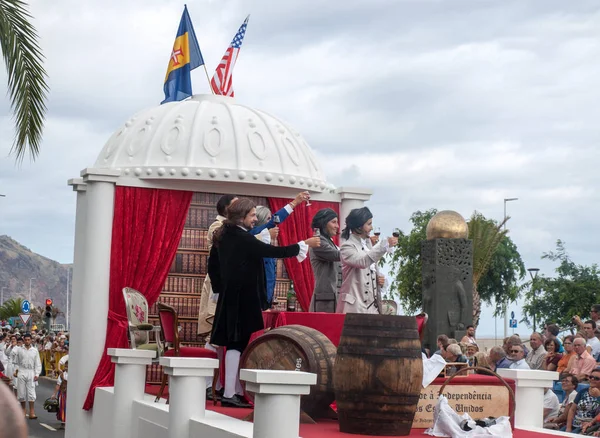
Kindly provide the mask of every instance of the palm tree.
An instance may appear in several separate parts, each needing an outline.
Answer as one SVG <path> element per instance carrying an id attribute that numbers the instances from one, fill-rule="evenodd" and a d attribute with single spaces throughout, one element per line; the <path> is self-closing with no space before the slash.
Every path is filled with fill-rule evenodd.
<path id="1" fill-rule="evenodd" d="M 509 217 L 507 217 L 499 224 L 493 220 L 487 219 L 482 215 L 475 211 L 468 222 L 469 237 L 473 242 L 473 324 L 476 328 L 479 322 L 481 311 L 481 301 L 477 287 L 478 283 L 485 275 L 489 268 L 495 252 L 508 231 L 502 229 Z"/>
<path id="2" fill-rule="evenodd" d="M 6 300 L 2 306 L 0 306 L 0 319 L 6 320 L 12 317 L 18 317 L 21 312 L 22 314 L 21 306 L 23 299 L 21 298 L 12 298 L 7 300 Z"/>
<path id="3" fill-rule="evenodd" d="M 46 110 L 46 101 L 48 89 L 46 82 L 47 74 L 43 66 L 43 55 L 39 46 L 37 31 L 30 22 L 31 16 L 27 10 L 26 4 L 21 0 L 0 0 L 0 50 L 3 56 L 8 75 L 8 93 L 10 97 L 16 125 L 16 133 L 11 152 L 15 154 L 18 162 L 22 161 L 27 151 L 33 161 L 39 153 Z"/>

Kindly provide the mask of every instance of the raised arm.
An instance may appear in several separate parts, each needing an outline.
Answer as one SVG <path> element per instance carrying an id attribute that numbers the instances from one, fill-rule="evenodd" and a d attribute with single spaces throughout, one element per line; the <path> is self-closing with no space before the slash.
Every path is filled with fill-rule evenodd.
<path id="1" fill-rule="evenodd" d="M 340 252 L 340 257 L 343 263 L 355 268 L 365 268 L 380 260 L 386 252 L 387 247 L 380 242 L 369 250 L 363 251 L 356 248 L 353 244 L 347 242 L 342 245 Z"/>

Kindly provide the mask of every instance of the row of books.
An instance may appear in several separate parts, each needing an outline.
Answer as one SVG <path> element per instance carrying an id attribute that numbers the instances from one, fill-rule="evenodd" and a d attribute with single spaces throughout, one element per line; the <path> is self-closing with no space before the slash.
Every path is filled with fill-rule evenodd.
<path id="1" fill-rule="evenodd" d="M 201 294 L 203 284 L 204 280 L 204 277 L 190 277 L 172 276 L 168 276 L 162 290 L 161 297 L 165 296 L 164 293 L 174 293 L 197 294 Z"/>
<path id="2" fill-rule="evenodd" d="M 199 311 L 200 297 L 195 296 L 193 297 L 186 297 L 165 295 L 159 298 L 159 302 L 165 304 L 174 308 L 180 318 L 183 317 L 190 317 L 197 318 Z M 151 308 L 149 314 L 157 316 L 158 312 L 156 302 Z"/>
<path id="3" fill-rule="evenodd" d="M 217 202 L 224 195 L 217 193 L 199 192 L 195 192 L 192 197 L 191 205 L 203 205 L 216 206 Z M 267 198 L 263 197 L 251 196 L 246 197 L 250 199 L 257 205 L 269 206 Z"/>
<path id="4" fill-rule="evenodd" d="M 204 253 L 177 253 L 172 263 L 170 271 L 171 273 L 194 274 L 206 274 L 207 270 L 207 266 L 208 254 Z"/>
<path id="5" fill-rule="evenodd" d="M 195 250 L 206 251 L 208 250 L 208 239 L 207 241 L 208 230 L 196 229 L 184 229 L 181 237 L 179 245 L 179 249 Z"/>
<path id="6" fill-rule="evenodd" d="M 191 205 L 188 211 L 188 214 L 184 228 L 188 228 L 203 229 L 207 230 L 209 227 L 216 219 L 217 214 L 216 207 L 210 206 L 197 206 Z"/>

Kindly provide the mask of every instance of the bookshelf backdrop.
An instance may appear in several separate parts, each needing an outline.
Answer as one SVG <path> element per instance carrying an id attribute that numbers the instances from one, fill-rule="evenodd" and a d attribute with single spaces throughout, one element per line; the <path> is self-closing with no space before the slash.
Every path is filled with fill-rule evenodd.
<path id="1" fill-rule="evenodd" d="M 178 312 L 181 344 L 189 346 L 204 346 L 206 335 L 197 335 L 198 317 L 202 288 L 207 269 L 208 249 L 207 233 L 209 227 L 217 217 L 216 204 L 222 194 L 201 192 L 196 192 L 193 196 L 184 228 L 176 255 L 158 301 L 173 307 Z M 277 309 L 285 310 L 287 302 L 286 298 L 289 287 L 289 279 L 282 260 L 277 260 L 277 268 L 275 294 L 279 303 Z M 146 379 L 148 383 L 160 383 L 162 376 L 162 368 L 157 363 L 147 367 Z M 156 303 L 150 308 L 149 322 L 155 325 L 159 325 Z M 249 197 L 258 205 L 268 205 L 267 199 L 263 197 Z"/>

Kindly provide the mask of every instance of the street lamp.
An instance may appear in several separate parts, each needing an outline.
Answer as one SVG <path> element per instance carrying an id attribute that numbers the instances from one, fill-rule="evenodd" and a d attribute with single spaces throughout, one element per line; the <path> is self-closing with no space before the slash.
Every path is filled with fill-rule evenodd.
<path id="1" fill-rule="evenodd" d="M 1 288 L 0 305 L 3 305 L 4 303 L 4 290 L 8 288 L 7 287 L 3 287 Z"/>
<path id="2" fill-rule="evenodd" d="M 30 278 L 29 293 L 28 301 L 31 303 L 32 289 L 32 281 L 37 279 L 35 278 Z"/>
<path id="3" fill-rule="evenodd" d="M 534 284 L 540 269 L 538 268 L 529 268 L 528 270 L 532 280 L 532 289 L 535 289 L 534 288 Z M 536 299 L 535 290 L 534 290 L 533 297 L 533 331 L 536 332 Z"/>
<path id="4" fill-rule="evenodd" d="M 504 305 L 505 309 L 504 322 L 504 338 L 508 337 L 509 320 L 508 307 L 508 296 L 507 298 L 506 296 Z M 507 217 L 506 206 L 507 202 L 516 201 L 519 199 L 517 198 L 504 198 L 504 221 L 503 219 L 504 225 L 504 230 L 506 230 L 506 225 Z M 507 286 L 509 286 L 508 283 Z"/>

